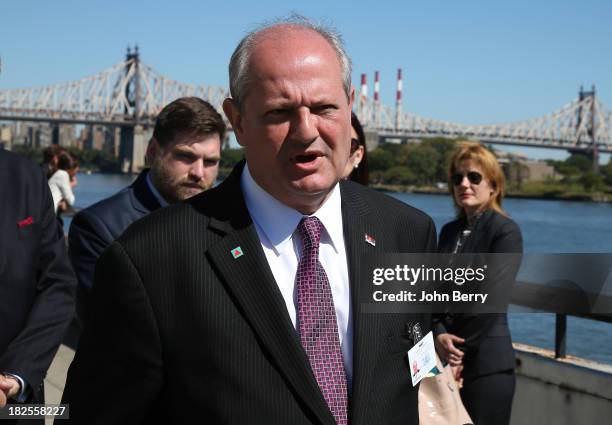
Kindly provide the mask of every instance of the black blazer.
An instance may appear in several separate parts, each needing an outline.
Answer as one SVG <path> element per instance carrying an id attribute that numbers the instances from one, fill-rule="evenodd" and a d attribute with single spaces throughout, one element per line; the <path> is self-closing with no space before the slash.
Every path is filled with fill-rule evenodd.
<path id="1" fill-rule="evenodd" d="M 31 402 L 42 402 L 44 398 L 42 387 L 43 380 L 74 312 L 74 293 L 76 282 L 67 257 L 64 235 L 56 216 L 47 180 L 39 166 L 23 157 L 0 149 L 0 372 L 14 373 L 24 379 L 31 389 Z"/>
<path id="2" fill-rule="evenodd" d="M 515 369 L 515 360 L 506 313 L 501 314 L 456 314 L 451 317 L 439 317 L 434 332 L 438 334 L 445 331 L 466 338 L 463 377 L 467 379 L 488 374 Z M 465 241 L 458 253 L 522 253 L 522 238 L 520 229 L 514 221 L 492 210 L 488 210 L 475 222 L 470 235 Z M 445 225 L 441 231 L 438 247 L 439 252 L 446 253 L 453 252 L 459 235 L 467 227 L 463 220 L 455 220 Z M 513 280 L 518 270 L 519 262 L 508 265 L 510 269 L 503 274 Z"/>
<path id="3" fill-rule="evenodd" d="M 93 310 L 69 373 L 63 401 L 70 404 L 71 424 L 190 424 L 194 423 L 267 425 L 334 424 L 333 418 L 321 394 L 264 253 L 240 190 L 241 165 L 218 187 L 178 204 L 158 210 L 131 226 L 102 256 L 97 267 L 93 295 Z M 429 316 L 412 314 L 361 314 L 360 296 L 372 290 L 371 277 L 361 276 L 359 258 L 373 252 L 435 252 L 435 227 L 429 216 L 396 200 L 351 182 L 341 183 L 344 230 L 349 268 L 354 326 L 353 378 L 350 413 L 352 425 L 418 424 L 417 389 L 412 387 L 406 353 L 413 343 L 406 337 L 406 323 L 418 321 L 426 326 Z M 234 260 L 231 249 L 241 246 L 244 255 Z M 376 247 L 364 242 L 366 233 L 376 238 Z"/>

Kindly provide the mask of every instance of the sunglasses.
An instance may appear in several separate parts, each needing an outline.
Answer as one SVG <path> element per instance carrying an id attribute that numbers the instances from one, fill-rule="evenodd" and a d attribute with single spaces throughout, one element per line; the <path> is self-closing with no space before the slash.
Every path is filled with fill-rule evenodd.
<path id="1" fill-rule="evenodd" d="M 483 178 L 482 174 L 478 173 L 480 172 L 471 171 L 466 174 L 467 175 L 462 174 L 458 173 L 454 174 L 451 179 L 454 186 L 457 186 L 461 184 L 465 176 L 467 176 L 468 180 L 471 184 L 476 185 L 480 184 Z"/>
<path id="2" fill-rule="evenodd" d="M 355 152 L 359 147 L 359 140 L 355 138 L 351 138 L 351 142 L 350 151 L 351 154 Z"/>

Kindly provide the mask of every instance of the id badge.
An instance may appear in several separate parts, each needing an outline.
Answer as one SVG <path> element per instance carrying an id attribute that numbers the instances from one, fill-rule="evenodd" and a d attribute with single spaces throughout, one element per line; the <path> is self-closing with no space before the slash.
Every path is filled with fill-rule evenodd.
<path id="1" fill-rule="evenodd" d="M 410 372 L 413 386 L 415 386 L 435 368 L 436 368 L 436 360 L 433 333 L 430 331 L 427 335 L 415 344 L 408 352 L 408 360 L 410 368 Z"/>

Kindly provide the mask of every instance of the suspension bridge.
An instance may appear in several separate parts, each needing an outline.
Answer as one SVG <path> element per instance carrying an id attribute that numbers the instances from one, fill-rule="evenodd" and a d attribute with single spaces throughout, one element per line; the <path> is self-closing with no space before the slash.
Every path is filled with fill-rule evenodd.
<path id="1" fill-rule="evenodd" d="M 146 132 L 154 125 L 155 117 L 167 103 L 184 96 L 197 96 L 207 101 L 220 111 L 223 100 L 229 96 L 228 89 L 220 86 L 187 84 L 169 79 L 141 61 L 137 47 L 132 52 L 129 48 L 125 60 L 95 75 L 71 82 L 34 88 L 0 89 L 0 121 L 19 121 L 46 122 L 56 127 L 62 124 L 102 125 L 121 128 L 120 156 L 128 163 L 127 170 L 131 171 L 141 167 L 147 141 Z M 560 149 L 576 152 L 581 151 L 591 156 L 596 164 L 599 153 L 612 153 L 612 113 L 596 96 L 595 88 L 589 91 L 580 90 L 578 97 L 553 112 L 524 121 L 485 125 L 469 125 L 428 118 L 402 111 L 402 73 L 398 70 L 397 78 L 396 103 L 392 106 L 380 102 L 379 73 L 375 73 L 373 96 L 369 98 L 365 73 L 361 77 L 361 85 L 355 107 L 356 112 L 369 135 L 376 142 L 391 139 L 418 139 L 436 137 L 464 138 L 488 143 Z M 54 140 L 58 131 L 54 131 Z"/>

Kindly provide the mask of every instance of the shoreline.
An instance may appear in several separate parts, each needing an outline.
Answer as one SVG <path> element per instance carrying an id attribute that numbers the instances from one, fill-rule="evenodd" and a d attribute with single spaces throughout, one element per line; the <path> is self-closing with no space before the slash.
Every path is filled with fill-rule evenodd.
<path id="1" fill-rule="evenodd" d="M 536 194 L 518 193 L 514 191 L 510 191 L 505 194 L 505 198 L 542 200 L 557 201 L 584 202 L 607 204 L 612 204 L 612 194 L 606 194 L 601 192 L 590 194 L 568 194 L 548 193 Z M 449 195 L 448 190 L 430 186 L 423 186 L 405 185 L 377 183 L 379 184 L 370 184 L 370 187 L 376 190 L 397 193 L 408 193 L 437 195 Z M 232 169 L 219 169 L 218 181 L 221 181 L 227 177 Z M 122 175 L 128 175 L 129 173 L 93 171 L 91 174 Z M 136 175 L 139 173 L 130 173 Z"/>
<path id="2" fill-rule="evenodd" d="M 550 194 L 528 194 L 512 192 L 507 192 L 505 198 L 542 200 L 555 201 L 586 202 L 608 204 L 612 204 L 612 195 L 599 193 L 578 195 Z M 450 196 L 448 190 L 425 186 L 425 187 L 406 185 L 380 184 L 373 184 L 369 186 L 376 190 L 397 193 L 408 193 Z"/>

